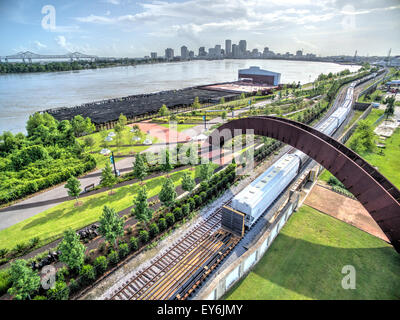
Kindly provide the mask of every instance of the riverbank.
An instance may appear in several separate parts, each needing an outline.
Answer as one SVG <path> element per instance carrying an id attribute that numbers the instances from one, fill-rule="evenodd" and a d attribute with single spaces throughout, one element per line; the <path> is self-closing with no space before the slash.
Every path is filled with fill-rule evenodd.
<path id="1" fill-rule="evenodd" d="M 305 84 L 317 78 L 320 73 L 336 73 L 348 68 L 351 72 L 359 70 L 359 66 L 345 66 L 333 63 L 298 61 L 252 59 L 245 60 L 231 59 L 207 61 L 203 60 L 197 60 L 186 62 L 160 63 L 75 71 L 17 74 L 6 74 L 0 75 L 0 131 L 25 132 L 25 124 L 30 114 L 39 111 L 63 107 L 71 107 L 93 102 L 130 96 L 199 86 L 212 83 L 230 82 L 237 80 L 238 70 L 256 65 L 261 68 L 281 73 L 281 83 L 299 82 Z"/>

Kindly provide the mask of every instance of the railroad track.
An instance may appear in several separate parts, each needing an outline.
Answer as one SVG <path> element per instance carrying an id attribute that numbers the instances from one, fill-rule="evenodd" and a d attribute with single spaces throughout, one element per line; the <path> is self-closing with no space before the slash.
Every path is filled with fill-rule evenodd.
<path id="1" fill-rule="evenodd" d="M 226 241 L 218 230 L 221 224 L 221 214 L 222 208 L 217 210 L 199 221 L 175 243 L 166 251 L 150 261 L 150 265 L 134 274 L 134 275 L 106 299 L 111 300 L 128 300 L 151 299 L 169 299 L 174 298 L 173 295 L 209 258 L 219 254 L 220 250 L 225 251 Z"/>

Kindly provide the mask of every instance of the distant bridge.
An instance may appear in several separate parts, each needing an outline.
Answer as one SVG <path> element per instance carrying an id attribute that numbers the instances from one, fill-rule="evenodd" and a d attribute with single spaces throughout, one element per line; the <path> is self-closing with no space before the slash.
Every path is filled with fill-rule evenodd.
<path id="1" fill-rule="evenodd" d="M 16 54 L 0 57 L 0 61 L 1 63 L 3 58 L 7 63 L 9 59 L 14 60 L 21 60 L 25 63 L 27 61 L 32 64 L 32 60 L 39 60 L 39 59 L 43 60 L 68 59 L 71 61 L 75 60 L 84 59 L 88 59 L 92 61 L 100 59 L 114 59 L 112 58 L 99 58 L 98 56 L 92 55 L 88 55 L 77 52 L 69 53 L 62 55 L 44 55 L 33 53 L 29 51 L 25 51 L 27 52 L 20 52 Z"/>

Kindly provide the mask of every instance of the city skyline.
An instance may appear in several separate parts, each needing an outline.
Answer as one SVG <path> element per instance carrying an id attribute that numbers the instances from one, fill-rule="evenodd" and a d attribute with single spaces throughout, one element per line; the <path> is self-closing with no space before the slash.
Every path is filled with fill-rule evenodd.
<path id="1" fill-rule="evenodd" d="M 183 44 L 198 54 L 198 48 L 204 46 L 207 51 L 216 44 L 225 47 L 224 39 L 230 39 L 233 44 L 239 44 L 240 39 L 246 39 L 248 48 L 257 49 L 262 52 L 266 46 L 279 53 L 292 52 L 302 49 L 305 53 L 311 52 L 319 56 L 352 55 L 356 49 L 360 56 L 373 55 L 385 56 L 391 47 L 393 56 L 400 53 L 400 35 L 395 32 L 400 16 L 400 6 L 397 1 L 367 1 L 353 2 L 331 1 L 297 1 L 269 2 L 253 0 L 249 2 L 220 0 L 216 1 L 151 1 L 143 3 L 125 0 L 99 0 L 81 4 L 77 1 L 66 2 L 58 0 L 49 3 L 38 1 L 25 1 L 1 2 L 0 7 L 2 42 L 0 56 L 8 55 L 23 51 L 29 51 L 47 54 L 53 54 L 77 51 L 100 56 L 132 57 L 144 57 L 155 51 L 161 57 L 164 53 L 165 48 L 173 48 L 177 53 Z M 43 20 L 50 12 L 46 5 L 55 9 L 55 28 L 43 28 Z"/>

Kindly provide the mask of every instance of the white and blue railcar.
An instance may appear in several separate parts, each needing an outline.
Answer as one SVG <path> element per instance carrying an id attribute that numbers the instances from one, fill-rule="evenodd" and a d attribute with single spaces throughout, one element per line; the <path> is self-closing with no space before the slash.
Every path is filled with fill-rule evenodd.
<path id="1" fill-rule="evenodd" d="M 296 152 L 286 154 L 280 158 L 277 162 L 270 167 L 249 185 L 234 197 L 231 204 L 232 208 L 245 214 L 245 226 L 249 228 L 272 203 L 279 195 L 293 180 L 299 171 L 299 169 L 308 156 L 299 150 L 294 151 Z M 341 106 L 329 117 L 316 128 L 327 135 L 331 136 L 340 126 L 345 120 L 351 109 L 353 101 L 354 87 L 359 82 L 353 82 L 347 90 L 345 100 Z"/>
<path id="2" fill-rule="evenodd" d="M 327 135 L 331 135 L 334 132 L 338 125 L 338 121 L 337 118 L 334 118 L 330 117 L 320 125 L 317 128 L 317 129 Z"/>
<path id="3" fill-rule="evenodd" d="M 245 226 L 250 227 L 273 202 L 286 187 L 287 187 L 297 174 L 300 164 L 300 160 L 296 155 L 290 154 L 286 154 L 238 194 L 233 199 L 231 205 L 232 208 L 245 214 Z"/>
<path id="4" fill-rule="evenodd" d="M 340 107 L 329 117 L 328 121 L 330 119 L 337 119 L 336 125 L 335 128 L 336 129 L 344 122 L 350 110 L 349 108 Z"/>

